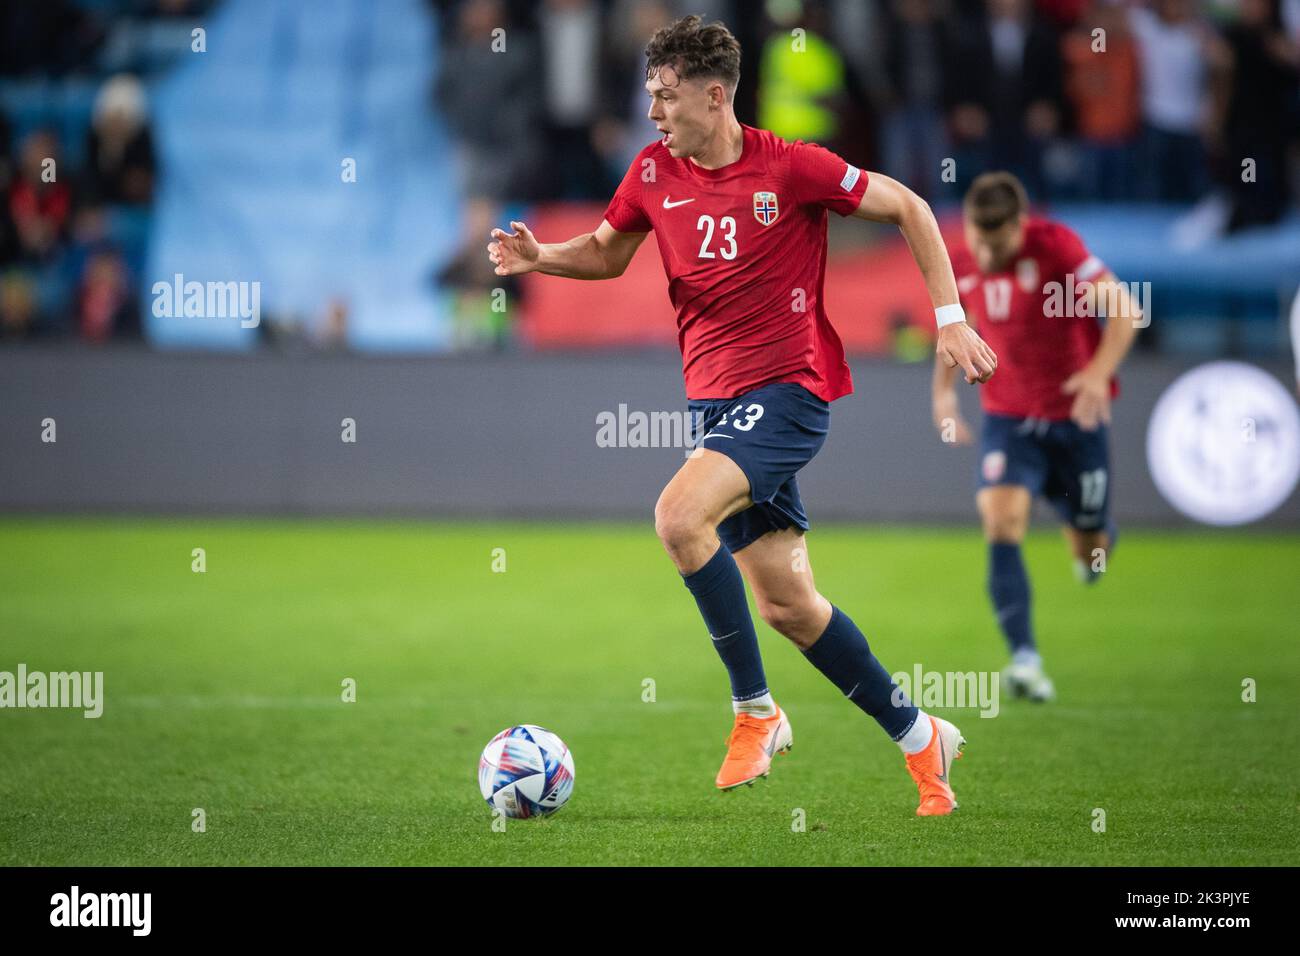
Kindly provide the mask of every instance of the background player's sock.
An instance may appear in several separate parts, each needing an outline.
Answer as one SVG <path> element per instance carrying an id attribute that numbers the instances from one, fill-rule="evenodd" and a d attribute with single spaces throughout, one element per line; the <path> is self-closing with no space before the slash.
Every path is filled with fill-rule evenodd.
<path id="1" fill-rule="evenodd" d="M 911 754 L 918 753 L 928 747 L 933 737 L 933 725 L 926 714 L 918 709 L 917 717 L 911 728 L 901 737 L 896 741 L 905 754 Z"/>
<path id="2" fill-rule="evenodd" d="M 714 646 L 728 671 L 731 683 L 733 701 L 745 702 L 761 698 L 769 693 L 755 630 L 746 599 L 743 579 L 732 555 L 725 545 L 719 544 L 718 550 L 704 566 L 692 574 L 683 576 L 684 583 L 693 594 L 713 641 Z"/>
<path id="3" fill-rule="evenodd" d="M 1106 528 L 1108 542 L 1104 552 L 1104 563 L 1098 568 L 1096 560 L 1088 561 L 1076 558 L 1074 564 L 1076 578 L 1083 584 L 1095 584 L 1100 578 L 1112 556 L 1119 536 L 1118 529 L 1114 523 L 1109 523 Z"/>
<path id="4" fill-rule="evenodd" d="M 1036 650 L 1031 628 L 1031 594 L 1019 544 L 996 542 L 990 545 L 988 589 L 1002 630 L 1013 655 L 1023 649 Z"/>
<path id="5" fill-rule="evenodd" d="M 744 713 L 763 718 L 776 717 L 777 710 L 774 700 L 769 692 L 755 698 L 747 700 L 733 700 L 733 711 L 738 714 Z"/>
<path id="6" fill-rule="evenodd" d="M 1028 648 L 1023 648 L 1013 653 L 1012 658 L 1012 663 L 1016 665 L 1023 665 L 1035 668 L 1041 668 L 1041 658 L 1039 653 L 1035 650 Z"/>
<path id="7" fill-rule="evenodd" d="M 1076 579 L 1080 584 L 1090 584 L 1095 583 L 1099 575 L 1098 572 L 1093 571 L 1092 566 L 1087 562 L 1076 557 L 1073 562 L 1074 571 Z"/>
<path id="8" fill-rule="evenodd" d="M 851 619 L 838 608 L 832 606 L 832 616 L 824 633 L 804 653 L 805 657 L 862 710 L 875 719 L 893 740 L 897 741 L 909 731 L 917 720 L 918 710 L 898 688 L 884 668 L 871 652 L 867 640 Z"/>

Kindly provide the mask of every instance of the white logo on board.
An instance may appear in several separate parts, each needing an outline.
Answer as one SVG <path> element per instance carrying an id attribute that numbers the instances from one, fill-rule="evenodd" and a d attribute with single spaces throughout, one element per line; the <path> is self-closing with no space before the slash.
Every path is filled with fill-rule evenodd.
<path id="1" fill-rule="evenodd" d="M 1195 520 L 1214 525 L 1236 525 L 1255 521 L 1274 511 L 1291 495 L 1300 479 L 1300 413 L 1289 393 L 1275 378 L 1250 364 L 1217 360 L 1185 372 L 1163 393 L 1152 414 L 1147 433 L 1147 456 L 1152 478 L 1163 496 L 1179 511 Z"/>

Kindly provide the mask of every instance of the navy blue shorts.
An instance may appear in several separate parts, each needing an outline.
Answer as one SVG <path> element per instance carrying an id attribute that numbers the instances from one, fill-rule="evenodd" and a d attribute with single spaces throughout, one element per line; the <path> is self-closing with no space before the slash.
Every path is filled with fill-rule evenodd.
<path id="1" fill-rule="evenodd" d="M 983 421 L 978 482 L 979 488 L 1007 484 L 1025 486 L 1032 495 L 1045 497 L 1065 522 L 1078 530 L 1102 530 L 1108 526 L 1110 497 L 1108 433 L 1104 424 L 1093 431 L 1085 431 L 1072 420 L 1058 421 L 987 414 Z"/>
<path id="2" fill-rule="evenodd" d="M 698 446 L 724 454 L 736 462 L 749 481 L 752 506 L 724 520 L 717 530 L 721 540 L 733 554 L 768 532 L 794 526 L 805 532 L 810 527 L 794 476 L 818 453 L 828 434 L 830 412 L 829 403 L 818 398 L 801 386 L 790 382 L 766 385 L 736 398 L 690 400 L 688 407 L 692 414 Z"/>

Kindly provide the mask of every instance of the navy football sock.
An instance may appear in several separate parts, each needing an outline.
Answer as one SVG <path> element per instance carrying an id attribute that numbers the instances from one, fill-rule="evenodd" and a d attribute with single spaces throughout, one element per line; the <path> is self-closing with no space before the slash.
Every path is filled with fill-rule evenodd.
<path id="1" fill-rule="evenodd" d="M 713 644 L 729 673 L 734 701 L 752 700 L 767 693 L 768 689 L 755 630 L 747 603 L 743 579 L 731 553 L 724 544 L 720 544 L 718 550 L 704 566 L 692 574 L 683 576 L 684 583 L 693 594 L 713 640 Z"/>
<path id="2" fill-rule="evenodd" d="M 910 728 L 917 718 L 918 710 L 893 681 L 887 672 L 870 650 L 867 640 L 851 619 L 838 608 L 832 607 L 832 616 L 826 629 L 816 642 L 803 652 L 806 658 L 862 710 L 877 721 L 893 740 L 899 740 Z"/>
<path id="3" fill-rule="evenodd" d="M 1018 652 L 1036 652 L 1031 623 L 1031 592 L 1019 544 L 995 542 L 990 544 L 988 589 L 1002 630 L 1013 656 Z"/>

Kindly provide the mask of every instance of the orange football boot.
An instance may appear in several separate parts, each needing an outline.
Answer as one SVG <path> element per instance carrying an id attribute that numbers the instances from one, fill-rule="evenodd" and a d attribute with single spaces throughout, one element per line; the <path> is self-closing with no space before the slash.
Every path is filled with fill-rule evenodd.
<path id="1" fill-rule="evenodd" d="M 716 779 L 716 786 L 722 790 L 728 790 L 747 784 L 751 786 L 758 777 L 767 777 L 773 755 L 791 750 L 792 734 L 790 724 L 784 712 L 778 706 L 776 715 L 767 719 L 743 713 L 736 715 L 733 729 L 726 741 L 728 751 Z"/>
<path id="2" fill-rule="evenodd" d="M 962 756 L 961 747 L 967 742 L 956 726 L 945 720 L 922 714 L 924 718 L 930 720 L 933 729 L 932 740 L 926 748 L 918 753 L 905 755 L 908 770 L 918 787 L 920 798 L 917 816 L 948 815 L 959 806 L 949 782 L 949 771 L 954 760 Z"/>

